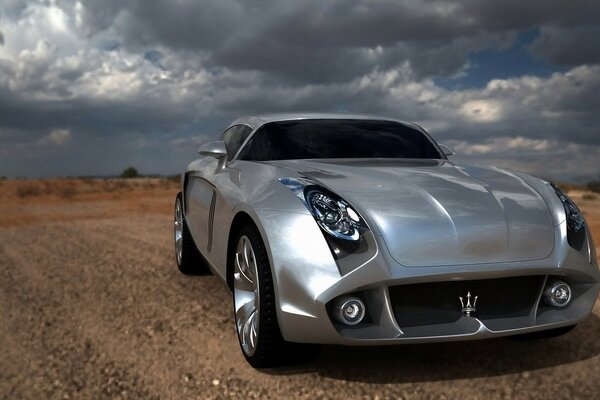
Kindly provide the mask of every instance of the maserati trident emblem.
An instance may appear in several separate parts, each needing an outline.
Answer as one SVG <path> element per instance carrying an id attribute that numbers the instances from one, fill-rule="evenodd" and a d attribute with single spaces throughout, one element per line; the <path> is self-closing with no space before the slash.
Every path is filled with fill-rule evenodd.
<path id="1" fill-rule="evenodd" d="M 465 305 L 463 297 L 459 297 L 463 314 L 467 317 L 471 317 L 471 313 L 475 312 L 476 310 L 476 304 L 478 297 L 479 296 L 472 296 L 469 291 L 466 297 L 466 303 Z M 471 305 L 471 300 L 473 297 L 473 302 Z"/>

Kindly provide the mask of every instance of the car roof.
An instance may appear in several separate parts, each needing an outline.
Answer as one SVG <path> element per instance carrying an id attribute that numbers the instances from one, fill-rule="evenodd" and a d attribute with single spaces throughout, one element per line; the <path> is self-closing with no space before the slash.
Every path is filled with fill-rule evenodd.
<path id="1" fill-rule="evenodd" d="M 247 125 L 255 129 L 267 123 L 277 121 L 303 120 L 318 119 L 345 119 L 368 120 L 393 121 L 401 123 L 408 126 L 422 130 L 421 127 L 414 123 L 394 118 L 376 115 L 345 113 L 281 113 L 279 114 L 272 114 L 253 116 L 246 116 L 239 118 L 229 125 L 229 127 L 240 124 Z"/>

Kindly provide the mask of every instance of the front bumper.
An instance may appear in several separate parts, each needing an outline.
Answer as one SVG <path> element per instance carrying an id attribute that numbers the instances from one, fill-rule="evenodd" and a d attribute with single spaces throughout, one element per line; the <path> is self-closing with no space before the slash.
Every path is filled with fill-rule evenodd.
<path id="1" fill-rule="evenodd" d="M 568 245 L 564 226 L 558 226 L 554 249 L 551 255 L 543 260 L 509 263 L 427 267 L 405 267 L 392 260 L 381 237 L 375 237 L 377 248 L 371 259 L 342 276 L 326 242 L 310 215 L 264 211 L 260 217 L 263 224 L 260 228 L 266 241 L 274 276 L 278 310 L 277 316 L 284 339 L 291 342 L 355 345 L 399 344 L 405 342 L 434 342 L 479 339 L 532 332 L 576 324 L 589 315 L 597 298 L 600 287 L 600 273 L 590 245 L 583 246 L 579 252 Z M 331 304 L 338 296 L 355 295 L 364 301 L 368 314 L 363 323 L 353 326 L 341 325 L 331 317 Z M 566 281 L 572 288 L 573 296 L 568 306 L 561 308 L 547 306 L 542 300 L 543 289 L 548 281 L 555 279 Z M 470 316 L 462 315 L 459 293 L 465 296 L 470 289 L 478 297 L 477 310 Z M 501 296 L 505 296 L 506 307 L 504 310 Z M 592 239 L 587 231 L 587 241 Z"/>
<path id="2" fill-rule="evenodd" d="M 588 315 L 596 299 L 599 286 L 587 282 L 585 277 L 572 273 L 567 276 L 547 275 L 530 275 L 501 278 L 454 280 L 415 284 L 386 286 L 362 291 L 367 307 L 377 304 L 378 296 L 383 296 L 390 328 L 383 333 L 380 328 L 387 321 L 375 313 L 359 327 L 345 326 L 334 321 L 335 328 L 347 344 L 390 343 L 404 341 L 422 342 L 476 339 L 489 337 L 510 335 L 554 328 L 576 324 Z M 569 282 L 573 294 L 570 304 L 563 308 L 549 306 L 541 299 L 547 283 L 558 279 Z M 477 294 L 476 310 L 468 317 L 461 309 L 460 296 L 465 303 L 467 293 L 473 293 L 471 303 Z"/>

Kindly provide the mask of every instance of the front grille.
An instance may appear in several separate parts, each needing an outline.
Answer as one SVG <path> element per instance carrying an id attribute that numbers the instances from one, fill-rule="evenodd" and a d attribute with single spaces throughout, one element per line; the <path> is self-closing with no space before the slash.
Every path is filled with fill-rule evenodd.
<path id="1" fill-rule="evenodd" d="M 530 314 L 538 299 L 544 280 L 544 276 L 524 276 L 516 277 L 480 280 L 471 280 L 451 281 L 402 285 L 389 287 L 390 299 L 397 323 L 401 328 L 453 323 L 460 319 L 462 315 L 461 305 L 459 297 L 463 297 L 465 303 L 468 291 L 473 297 L 477 295 L 476 311 L 471 315 L 483 321 L 503 318 L 526 317 Z"/>

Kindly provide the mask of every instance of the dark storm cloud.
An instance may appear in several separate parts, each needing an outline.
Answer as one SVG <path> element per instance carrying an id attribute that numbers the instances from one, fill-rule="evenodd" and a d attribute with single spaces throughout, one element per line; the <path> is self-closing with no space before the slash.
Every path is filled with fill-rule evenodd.
<path id="1" fill-rule="evenodd" d="M 211 49 L 222 44 L 235 30 L 240 28 L 245 19 L 254 16 L 250 14 L 251 8 L 245 9 L 247 3 L 229 0 L 209 1 L 180 1 L 176 3 L 157 1 L 133 0 L 98 0 L 86 2 L 82 12 L 82 24 L 79 31 L 89 37 L 113 28 L 124 43 L 134 46 L 163 44 L 172 48 L 181 48 L 194 50 Z M 73 8 L 73 2 L 64 0 L 59 3 L 64 11 Z"/>
<path id="2" fill-rule="evenodd" d="M 83 13 L 83 32 L 90 35 L 112 28 L 126 45 L 135 47 L 160 44 L 176 49 L 206 53 L 214 59 L 215 64 L 235 68 L 275 69 L 274 65 L 292 75 L 298 73 L 298 63 L 319 64 L 330 61 L 334 70 L 339 59 L 346 60 L 354 56 L 359 64 L 366 62 L 356 51 L 380 46 L 390 50 L 402 43 L 405 47 L 402 61 L 417 55 L 423 45 L 431 52 L 452 46 L 455 39 L 474 39 L 471 50 L 481 47 L 477 36 L 496 34 L 542 26 L 569 28 L 590 21 L 594 24 L 600 17 L 600 4 L 584 0 L 566 2 L 558 0 L 483 2 L 477 0 L 467 1 L 333 1 L 256 1 L 239 2 L 230 0 L 212 1 L 181 1 L 176 6 L 168 2 L 150 2 L 139 0 L 105 0 L 88 2 Z M 436 61 L 444 63 L 445 57 L 438 57 Z M 329 53 L 329 59 L 322 57 L 321 53 Z M 462 51 L 463 61 L 467 51 Z M 373 58 L 373 65 L 380 60 Z"/>
<path id="3" fill-rule="evenodd" d="M 158 2 L 141 0 L 37 1 L 6 0 L 0 4 L 0 67 L 0 174 L 43 174 L 116 173 L 123 164 L 135 163 L 154 172 L 171 172 L 181 168 L 194 156 L 199 141 L 214 138 L 227 123 L 242 114 L 284 111 L 340 111 L 388 114 L 420 122 L 440 139 L 452 141 L 472 157 L 501 159 L 489 147 L 509 149 L 516 154 L 505 157 L 535 172 L 540 166 L 540 153 L 561 148 L 560 154 L 576 154 L 584 146 L 600 150 L 598 105 L 600 101 L 599 45 L 600 3 L 585 1 L 417 1 L 368 0 L 354 1 L 233 0 Z M 517 76 L 490 82 L 486 87 L 450 90 L 437 84 L 438 77 L 457 81 L 478 71 L 470 66 L 470 55 L 481 50 L 512 48 L 521 32 L 540 32 L 527 49 L 556 73 L 542 77 Z M 600 168 L 599 160 L 583 167 L 589 174 Z M 537 156 L 525 150 L 534 145 Z"/>
<path id="4" fill-rule="evenodd" d="M 439 40 L 489 31 L 502 31 L 527 28 L 534 25 L 574 26 L 586 21 L 595 22 L 600 15 L 600 5 L 587 0 L 562 1 L 558 0 L 533 0 L 525 4 L 518 0 L 509 0 L 501 2 L 463 1 L 399 1 L 393 0 L 371 1 L 303 1 L 283 0 L 275 2 L 254 0 L 242 2 L 229 0 L 211 1 L 179 1 L 176 6 L 172 3 L 137 0 L 103 0 L 86 3 L 84 22 L 90 35 L 114 26 L 122 32 L 126 42 L 142 44 L 161 42 L 170 46 L 211 50 L 251 36 L 275 37 L 283 43 L 312 47 L 367 47 L 393 44 L 399 41 Z"/>
<path id="5" fill-rule="evenodd" d="M 347 81 L 370 72 L 376 68 L 382 70 L 398 67 L 409 61 L 417 79 L 435 76 L 451 76 L 460 72 L 464 67 L 469 53 L 489 46 L 499 46 L 503 41 L 499 38 L 485 35 L 469 38 L 461 37 L 444 41 L 440 40 L 420 42 L 401 42 L 385 47 L 319 46 L 309 46 L 298 43 L 289 43 L 280 40 L 279 36 L 274 35 L 242 39 L 233 46 L 222 49 L 214 53 L 209 60 L 214 64 L 221 65 L 238 70 L 253 70 L 266 71 L 285 81 L 300 83 L 315 83 Z"/>
<path id="6" fill-rule="evenodd" d="M 542 28 L 540 37 L 533 42 L 530 48 L 534 55 L 553 64 L 568 67 L 584 64 L 594 64 L 600 62 L 600 25 L 583 25 L 572 28 L 552 27 Z"/>

